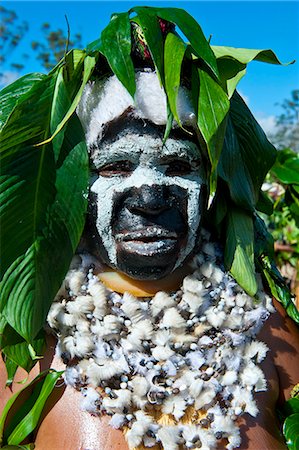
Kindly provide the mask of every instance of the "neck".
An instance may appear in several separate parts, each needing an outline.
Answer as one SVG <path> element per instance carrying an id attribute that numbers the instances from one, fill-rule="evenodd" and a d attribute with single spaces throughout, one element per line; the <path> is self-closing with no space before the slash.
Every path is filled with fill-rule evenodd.
<path id="1" fill-rule="evenodd" d="M 110 268 L 102 272 L 97 275 L 101 282 L 108 288 L 118 293 L 122 294 L 127 291 L 136 297 L 153 297 L 157 292 L 161 291 L 170 292 L 178 290 L 181 286 L 183 278 L 190 273 L 190 267 L 186 263 L 183 267 L 179 268 L 164 278 L 157 280 L 135 280 L 122 273 Z"/>

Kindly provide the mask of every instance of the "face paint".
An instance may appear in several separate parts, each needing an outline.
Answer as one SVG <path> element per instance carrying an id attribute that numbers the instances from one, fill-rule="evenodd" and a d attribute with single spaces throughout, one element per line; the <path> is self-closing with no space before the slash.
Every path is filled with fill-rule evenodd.
<path id="1" fill-rule="evenodd" d="M 109 264 L 125 272 L 127 267 L 120 266 L 120 257 L 127 252 L 124 258 L 130 260 L 128 254 L 139 258 L 139 263 L 147 266 L 160 264 L 163 253 L 168 261 L 168 272 L 177 269 L 191 253 L 194 248 L 201 217 L 201 202 L 202 186 L 205 182 L 204 171 L 200 165 L 199 148 L 191 141 L 169 138 L 163 146 L 159 133 L 145 131 L 142 135 L 130 127 L 119 134 L 118 139 L 107 143 L 103 142 L 98 150 L 93 153 L 93 164 L 99 175 L 92 180 L 91 191 L 96 197 L 97 212 L 96 229 L 108 256 Z M 178 235 L 184 229 L 185 236 L 178 246 Z M 126 274 L 135 275 L 129 267 Z M 151 272 L 147 267 L 147 273 Z M 122 252 L 118 251 L 121 246 Z"/>

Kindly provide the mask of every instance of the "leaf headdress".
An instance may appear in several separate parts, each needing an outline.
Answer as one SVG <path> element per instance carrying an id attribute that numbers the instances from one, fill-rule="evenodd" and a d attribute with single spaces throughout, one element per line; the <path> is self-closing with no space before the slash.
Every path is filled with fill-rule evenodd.
<path id="1" fill-rule="evenodd" d="M 48 75 L 36 73 L 24 76 L 0 92 L 1 197 L 1 263 L 0 346 L 5 357 L 9 378 L 13 376 L 18 365 L 28 370 L 33 366 L 44 345 L 43 325 L 51 303 L 66 273 L 83 231 L 87 204 L 89 174 L 87 149 L 83 130 L 76 110 L 86 84 L 91 80 L 115 74 L 133 98 L 135 91 L 135 68 L 149 65 L 155 70 L 167 96 L 168 119 L 164 134 L 166 140 L 174 120 L 182 127 L 177 109 L 177 98 L 180 85 L 187 84 L 191 94 L 195 114 L 194 125 L 197 138 L 209 161 L 209 183 L 212 202 L 207 216 L 225 244 L 225 265 L 241 286 L 253 297 L 257 292 L 256 269 L 265 277 L 273 294 L 283 302 L 291 316 L 299 322 L 299 317 L 280 276 L 273 264 L 273 243 L 257 211 L 269 212 L 272 206 L 261 190 L 263 179 L 276 158 L 275 151 L 235 88 L 245 74 L 247 65 L 252 60 L 281 64 L 271 50 L 252 50 L 210 46 L 197 22 L 184 10 L 173 8 L 135 7 L 128 12 L 112 15 L 110 23 L 103 31 L 100 38 L 92 43 L 84 50 L 71 50 Z M 181 36 L 186 36 L 187 44 Z"/>

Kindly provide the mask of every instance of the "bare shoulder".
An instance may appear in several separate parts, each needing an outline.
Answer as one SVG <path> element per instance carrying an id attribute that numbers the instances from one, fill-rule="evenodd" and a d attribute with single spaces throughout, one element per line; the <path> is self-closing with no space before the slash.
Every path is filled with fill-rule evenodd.
<path id="1" fill-rule="evenodd" d="M 291 390 L 299 381 L 299 330 L 297 326 L 287 315 L 283 307 L 278 302 L 274 300 L 274 303 L 276 310 L 266 322 L 259 335 L 259 338 L 267 344 L 270 350 L 269 358 L 272 358 L 278 375 L 279 385 L 279 402 L 281 403 L 288 399 Z"/>

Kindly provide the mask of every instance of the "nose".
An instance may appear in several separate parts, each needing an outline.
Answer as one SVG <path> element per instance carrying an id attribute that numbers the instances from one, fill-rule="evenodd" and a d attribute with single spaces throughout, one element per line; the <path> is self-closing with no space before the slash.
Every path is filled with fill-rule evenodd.
<path id="1" fill-rule="evenodd" d="M 143 214 L 152 215 L 158 215 L 164 211 L 170 208 L 169 201 L 169 197 L 166 186 L 156 185 L 142 185 L 140 188 L 136 189 L 133 197 L 131 197 L 127 203 L 127 208 L 132 212 L 138 212 Z"/>

